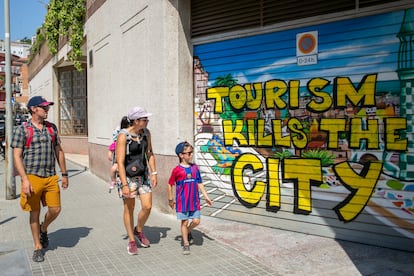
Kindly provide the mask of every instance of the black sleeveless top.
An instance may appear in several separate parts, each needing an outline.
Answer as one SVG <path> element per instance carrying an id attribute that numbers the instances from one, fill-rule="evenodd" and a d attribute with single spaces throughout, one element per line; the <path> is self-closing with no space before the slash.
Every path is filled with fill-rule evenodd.
<path id="1" fill-rule="evenodd" d="M 139 159 L 143 158 L 142 159 L 142 161 L 145 167 L 147 167 L 146 157 L 145 156 L 147 152 L 148 146 L 148 141 L 146 129 L 145 129 L 143 134 L 141 136 L 141 140 L 139 135 L 138 134 L 137 141 L 133 140 L 130 133 L 126 131 L 124 133 L 126 134 L 127 138 L 126 152 L 125 161 L 125 168 L 131 161 Z"/>

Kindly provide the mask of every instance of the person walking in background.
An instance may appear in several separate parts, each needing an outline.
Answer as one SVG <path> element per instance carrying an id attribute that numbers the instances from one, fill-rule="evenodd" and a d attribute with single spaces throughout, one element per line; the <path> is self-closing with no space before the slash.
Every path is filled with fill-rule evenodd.
<path id="1" fill-rule="evenodd" d="M 44 261 L 44 253 L 42 249 L 47 248 L 49 243 L 47 232 L 48 227 L 57 217 L 61 211 L 60 190 L 58 182 L 59 178 L 55 170 L 56 159 L 60 168 L 62 177 L 62 188 L 67 189 L 69 184 L 68 175 L 66 168 L 65 156 L 61 146 L 57 128 L 55 124 L 46 121 L 49 109 L 53 102 L 49 102 L 44 98 L 40 96 L 34 96 L 28 102 L 27 107 L 31 115 L 31 120 L 16 127 L 14 131 L 11 146 L 13 149 L 13 153 L 15 168 L 21 179 L 21 188 L 20 203 L 22 210 L 30 212 L 30 226 L 34 242 L 34 246 L 33 261 L 38 262 Z M 40 203 L 48 208 L 42 224 L 40 224 L 40 214 L 41 210 Z"/>
<path id="2" fill-rule="evenodd" d="M 200 189 L 206 202 L 210 207 L 213 203 L 209 198 L 204 187 L 198 167 L 196 164 L 191 163 L 193 156 L 193 146 L 187 142 L 181 142 L 176 147 L 175 151 L 179 159 L 179 164 L 173 169 L 168 182 L 168 196 L 169 206 L 172 208 L 176 207 L 177 220 L 181 220 L 181 229 L 183 244 L 183 254 L 190 254 L 189 242 L 193 239 L 191 232 L 194 228 L 200 224 L 200 200 L 199 191 Z M 175 203 L 173 197 L 173 186 L 176 185 Z M 188 223 L 190 219 L 192 223 Z"/>
<path id="3" fill-rule="evenodd" d="M 118 166 L 117 165 L 115 156 L 116 142 L 119 133 L 121 129 L 127 128 L 129 125 L 128 121 L 127 116 L 123 116 L 121 120 L 120 124 L 113 132 L 113 136 L 112 134 L 113 141 L 108 148 L 108 160 L 112 162 L 112 165 L 110 169 L 110 176 L 111 180 L 109 188 L 109 193 L 114 189 L 116 181 L 116 175 Z"/>
<path id="4" fill-rule="evenodd" d="M 118 191 L 120 196 L 123 200 L 124 208 L 124 224 L 129 239 L 129 243 L 127 248 L 128 254 L 133 255 L 137 254 L 138 252 L 134 237 L 136 237 L 141 247 L 149 247 L 150 243 L 143 232 L 143 228 L 150 214 L 152 206 L 152 190 L 157 184 L 157 176 L 155 158 L 152 147 L 150 131 L 147 129 L 148 117 L 152 115 L 140 107 L 134 107 L 128 114 L 129 127 L 120 131 L 116 145 L 116 161 L 118 165 L 118 177 L 119 175 Z M 135 228 L 134 219 L 135 197 L 139 195 L 141 203 L 141 208 L 138 214 L 137 225 Z"/>

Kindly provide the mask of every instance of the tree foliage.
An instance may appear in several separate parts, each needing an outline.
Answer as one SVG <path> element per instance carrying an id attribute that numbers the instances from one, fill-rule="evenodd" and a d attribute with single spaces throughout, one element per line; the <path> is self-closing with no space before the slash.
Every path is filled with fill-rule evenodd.
<path id="1" fill-rule="evenodd" d="M 45 37 L 50 52 L 54 55 L 58 52 L 59 38 L 61 37 L 67 36 L 69 45 L 72 49 L 68 56 L 69 60 L 73 62 L 76 69 L 80 71 L 82 69 L 80 59 L 82 56 L 82 52 L 81 48 L 84 34 L 83 28 L 86 11 L 86 7 L 85 0 L 51 0 L 49 4 L 47 13 L 43 27 L 45 31 Z"/>

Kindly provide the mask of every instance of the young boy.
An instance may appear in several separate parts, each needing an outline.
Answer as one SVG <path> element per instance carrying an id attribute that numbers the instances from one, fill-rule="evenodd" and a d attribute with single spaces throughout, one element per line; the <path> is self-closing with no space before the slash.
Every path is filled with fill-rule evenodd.
<path id="1" fill-rule="evenodd" d="M 209 198 L 203 185 L 199 169 L 196 164 L 191 163 L 193 155 L 193 147 L 187 142 L 181 142 L 176 147 L 175 151 L 179 159 L 180 164 L 174 168 L 169 179 L 168 186 L 168 195 L 169 205 L 172 209 L 176 204 L 176 209 L 177 219 L 181 220 L 181 230 L 183 242 L 183 254 L 186 255 L 190 254 L 189 242 L 192 240 L 191 230 L 200 224 L 200 202 L 199 191 L 200 189 L 207 204 L 211 206 L 212 202 Z M 173 199 L 173 185 L 176 185 L 176 203 Z M 192 223 L 188 223 L 190 219 Z"/>

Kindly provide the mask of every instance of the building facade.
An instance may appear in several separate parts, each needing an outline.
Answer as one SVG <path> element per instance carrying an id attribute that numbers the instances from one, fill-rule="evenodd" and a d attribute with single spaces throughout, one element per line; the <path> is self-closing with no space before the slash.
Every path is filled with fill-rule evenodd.
<path id="1" fill-rule="evenodd" d="M 60 121 L 60 130 L 69 134 L 63 137 L 65 150 L 76 153 L 84 150 L 88 153 L 91 171 L 100 177 L 109 180 L 106 153 L 113 130 L 130 108 L 138 104 L 154 114 L 150 119 L 149 128 L 152 132 L 160 185 L 155 194 L 155 206 L 167 213 L 166 184 L 171 170 L 178 160 L 174 153 L 175 144 L 186 139 L 195 145 L 195 161 L 199 166 L 208 191 L 215 203 L 212 207 L 203 207 L 202 214 L 248 223 L 412 251 L 414 247 L 414 210 L 412 105 L 414 4 L 410 1 L 307 1 L 305 5 L 300 1 L 172 1 L 123 1 L 122 6 L 112 1 L 87 1 L 87 17 L 85 25 L 85 65 L 83 73 L 75 72 L 65 57 L 69 49 L 63 45 L 56 56 L 38 60 L 30 80 L 31 92 L 55 99 L 59 104 L 54 111 L 55 120 Z"/>

